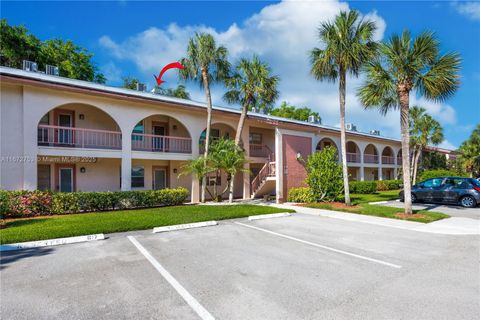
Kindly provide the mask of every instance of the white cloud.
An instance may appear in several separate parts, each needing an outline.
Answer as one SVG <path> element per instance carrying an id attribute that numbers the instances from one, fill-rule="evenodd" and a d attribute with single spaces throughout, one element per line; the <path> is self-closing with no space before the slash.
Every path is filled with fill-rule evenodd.
<path id="1" fill-rule="evenodd" d="M 454 2 L 453 5 L 456 10 L 461 14 L 473 20 L 480 20 L 480 2 L 462 2 L 464 3 L 458 2 Z"/>
<path id="2" fill-rule="evenodd" d="M 447 140 L 445 140 L 440 144 L 439 143 L 438 147 L 447 149 L 451 150 L 455 150 L 459 148 L 457 147 L 451 143 Z"/>
<path id="3" fill-rule="evenodd" d="M 188 40 L 197 31 L 209 32 L 217 39 L 218 43 L 225 45 L 229 50 L 230 60 L 234 63 L 241 57 L 256 54 L 269 63 L 274 73 L 281 77 L 279 88 L 280 94 L 279 101 L 286 100 L 295 105 L 309 107 L 320 113 L 324 124 L 338 124 L 338 84 L 315 81 L 310 75 L 309 52 L 312 48 L 321 46 L 317 38 L 318 27 L 322 21 L 331 20 L 340 10 L 349 10 L 348 4 L 335 1 L 285 1 L 280 3 L 270 4 L 240 24 L 233 24 L 223 32 L 204 25 L 192 26 L 180 26 L 174 23 L 163 29 L 151 27 L 137 34 L 118 42 L 105 35 L 99 41 L 101 46 L 110 51 L 113 57 L 134 62 L 144 78 L 153 82 L 153 77 L 165 64 L 177 60 L 184 55 Z M 384 117 L 375 110 L 364 110 L 354 94 L 362 79 L 349 79 L 347 83 L 347 121 L 357 124 L 358 128 L 363 131 L 378 129 L 384 136 L 399 137 L 399 117 L 398 112 L 393 111 Z M 374 10 L 363 17 L 376 21 L 378 29 L 375 36 L 376 40 L 381 40 L 387 24 Z M 215 104 L 226 105 L 221 99 L 224 89 L 219 86 L 212 88 L 213 100 Z M 205 95 L 194 85 L 188 85 L 193 99 L 203 101 Z M 167 86 L 177 82 L 175 72 L 166 72 Z"/>
<path id="4" fill-rule="evenodd" d="M 110 81 L 117 82 L 115 81 L 120 81 L 122 77 L 123 76 L 120 68 L 115 65 L 116 64 L 111 61 L 106 64 L 100 67 L 100 72 L 103 73 L 106 78 Z"/>
<path id="5" fill-rule="evenodd" d="M 457 123 L 457 118 L 455 109 L 451 105 L 443 103 L 438 103 L 426 100 L 425 98 L 420 98 L 412 97 L 410 101 L 412 106 L 416 105 L 425 108 L 429 114 L 442 124 L 453 125 Z"/>

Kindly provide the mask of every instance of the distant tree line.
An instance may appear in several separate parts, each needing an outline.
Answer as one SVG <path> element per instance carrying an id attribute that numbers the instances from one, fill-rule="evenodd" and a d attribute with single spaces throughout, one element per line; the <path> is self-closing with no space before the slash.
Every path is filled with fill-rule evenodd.
<path id="1" fill-rule="evenodd" d="M 25 26 L 11 26 L 6 19 L 0 19 L 0 64 L 4 66 L 15 68 L 22 68 L 23 60 L 29 60 L 37 63 L 39 70 L 44 70 L 46 65 L 53 65 L 59 67 L 59 75 L 64 77 L 100 83 L 105 83 L 106 79 L 104 75 L 100 73 L 92 61 L 93 54 L 69 40 L 55 39 L 51 39 L 43 41 L 31 34 Z"/>

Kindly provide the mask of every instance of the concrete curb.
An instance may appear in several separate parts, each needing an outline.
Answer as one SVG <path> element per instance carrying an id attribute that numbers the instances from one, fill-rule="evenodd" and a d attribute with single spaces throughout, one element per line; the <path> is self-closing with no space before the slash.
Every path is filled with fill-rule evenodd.
<path id="1" fill-rule="evenodd" d="M 249 221 L 265 219 L 273 218 L 277 218 L 282 217 L 291 216 L 291 214 L 286 212 L 285 213 L 267 214 L 263 215 L 249 216 L 248 219 Z"/>
<path id="2" fill-rule="evenodd" d="M 204 222 L 193 223 L 185 224 L 173 225 L 160 227 L 156 227 L 153 229 L 153 233 L 157 233 L 173 231 L 189 229 L 202 227 L 213 226 L 218 225 L 217 221 L 206 221 Z"/>
<path id="3" fill-rule="evenodd" d="M 60 245 L 77 243 L 94 241 L 101 240 L 105 240 L 104 234 L 91 234 L 93 235 L 78 236 L 74 237 L 60 238 L 44 240 L 16 243 L 10 244 L 0 245 L 0 252 L 36 248 L 40 247 L 55 246 Z"/>
<path id="4" fill-rule="evenodd" d="M 371 202 L 367 203 L 370 205 L 385 204 L 389 202 L 387 201 L 378 201 L 376 202 Z"/>

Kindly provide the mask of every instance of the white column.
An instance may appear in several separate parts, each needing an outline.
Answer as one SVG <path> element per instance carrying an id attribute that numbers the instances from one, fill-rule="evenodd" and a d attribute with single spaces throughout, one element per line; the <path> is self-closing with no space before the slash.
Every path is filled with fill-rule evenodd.
<path id="1" fill-rule="evenodd" d="M 247 172 L 240 173 L 243 174 L 243 199 L 250 199 L 251 197 L 251 190 L 250 175 L 250 171 L 247 171 Z M 243 145 L 245 152 L 246 157 L 248 160 L 250 155 L 249 153 L 250 149 L 249 148 L 249 126 L 245 125 L 242 132 L 242 137 Z M 248 163 L 243 167 L 248 170 L 249 170 L 250 166 Z"/>
<path id="2" fill-rule="evenodd" d="M 379 165 L 378 170 L 378 178 L 379 180 L 383 180 L 383 172 L 382 167 L 383 166 Z"/>
<path id="3" fill-rule="evenodd" d="M 283 154 L 282 135 L 277 126 L 275 129 L 275 165 L 276 171 L 275 169 L 276 175 L 276 202 L 279 203 L 283 198 L 283 169 L 284 171 L 283 164 Z"/>
<path id="4" fill-rule="evenodd" d="M 25 103 L 24 107 L 23 124 L 23 155 L 20 157 L 18 165 L 23 167 L 23 190 L 33 190 L 37 189 L 37 156 L 38 152 L 37 139 L 37 119 L 31 116 L 29 110 L 30 105 Z"/>
<path id="5" fill-rule="evenodd" d="M 360 156 L 360 181 L 364 181 L 365 180 L 364 159 L 364 154 L 362 150 L 362 149 L 359 148 Z"/>
<path id="6" fill-rule="evenodd" d="M 199 203 L 200 201 L 200 183 L 196 176 L 192 174 L 191 198 L 191 202 L 194 203 Z M 199 136 L 193 134 L 192 139 L 192 157 L 196 159 L 197 158 L 199 157 L 199 145 L 198 140 L 199 142 Z"/>
<path id="7" fill-rule="evenodd" d="M 122 130 L 122 148 L 121 171 L 122 176 L 121 179 L 121 191 L 127 191 L 131 190 L 131 174 L 132 168 L 131 137 L 131 132 L 126 130 Z"/>

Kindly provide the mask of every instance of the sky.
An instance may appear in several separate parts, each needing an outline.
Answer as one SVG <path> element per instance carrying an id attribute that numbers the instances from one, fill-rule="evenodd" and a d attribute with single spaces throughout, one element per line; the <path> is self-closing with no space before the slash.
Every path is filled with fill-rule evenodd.
<path id="1" fill-rule="evenodd" d="M 34 34 L 42 40 L 58 38 L 71 40 L 94 54 L 93 62 L 107 78 L 107 85 L 121 86 L 122 78 L 128 76 L 138 78 L 151 89 L 155 84 L 154 76 L 167 64 L 178 60 L 185 55 L 188 39 L 198 31 L 212 33 L 218 43 L 228 48 L 230 61 L 233 65 L 241 58 L 257 55 L 271 66 L 272 72 L 280 77 L 278 106 L 284 100 L 296 106 L 307 106 L 321 114 L 323 124 L 339 127 L 338 84 L 315 81 L 309 73 L 309 51 L 321 45 L 318 39 L 318 27 L 321 22 L 330 20 L 342 10 L 358 9 L 363 17 L 374 21 L 378 27 L 374 38 L 379 41 L 386 40 L 392 35 L 408 29 L 414 36 L 425 30 L 434 31 L 441 44 L 442 52 L 459 52 L 462 58 L 461 86 L 453 97 L 441 103 L 430 102 L 412 92 L 410 104 L 422 106 L 442 124 L 446 138 L 441 147 L 456 148 L 468 137 L 476 124 L 480 122 L 480 1 L 304 1 L 119 1 L 59 1 L 47 2 L 1 1 L 0 16 L 13 25 L 23 24 Z M 360 131 L 380 130 L 383 136 L 399 138 L 399 112 L 393 111 L 384 117 L 374 110 L 365 111 L 354 94 L 365 78 L 347 78 L 346 120 L 356 125 Z M 222 98 L 225 89 L 220 83 L 212 87 L 213 104 L 232 108 Z M 197 84 L 187 82 L 186 86 L 193 100 L 204 101 L 204 95 Z M 166 71 L 163 87 L 174 87 L 180 83 L 175 71 Z"/>

